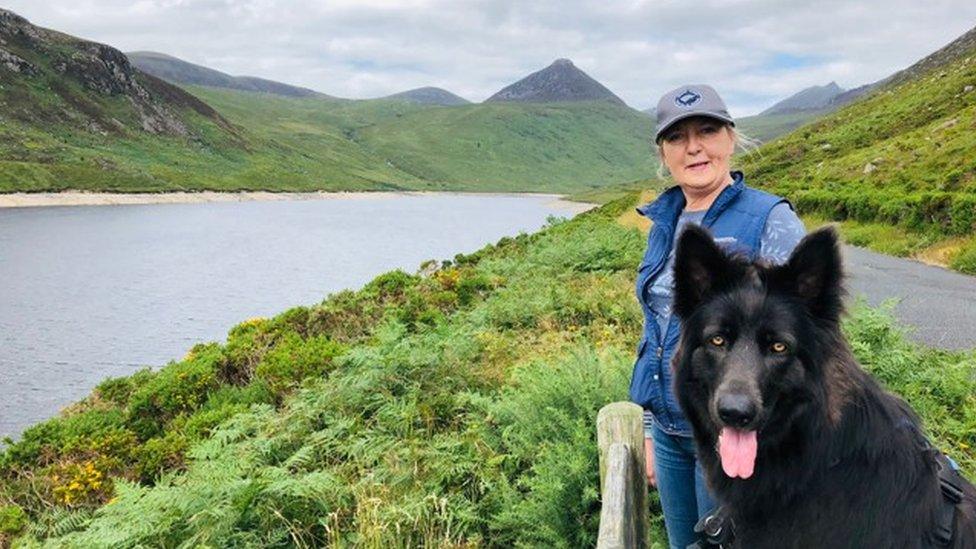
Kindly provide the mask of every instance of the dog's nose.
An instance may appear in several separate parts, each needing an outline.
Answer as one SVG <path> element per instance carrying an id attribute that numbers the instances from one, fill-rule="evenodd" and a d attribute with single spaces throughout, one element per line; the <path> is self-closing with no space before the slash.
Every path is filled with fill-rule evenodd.
<path id="1" fill-rule="evenodd" d="M 747 395 L 739 393 L 732 393 L 721 396 L 718 402 L 718 412 L 721 419 L 727 426 L 740 428 L 746 426 L 756 417 L 757 413 L 756 407 L 753 401 Z"/>

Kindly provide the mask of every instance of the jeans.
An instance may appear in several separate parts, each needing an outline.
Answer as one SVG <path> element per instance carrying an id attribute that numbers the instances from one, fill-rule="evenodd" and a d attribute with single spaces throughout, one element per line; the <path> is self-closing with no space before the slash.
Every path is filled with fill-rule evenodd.
<path id="1" fill-rule="evenodd" d="M 684 549 L 696 540 L 693 529 L 698 520 L 716 507 L 706 487 L 702 469 L 696 458 L 696 451 L 693 438 L 668 434 L 655 424 L 652 429 L 654 452 L 654 467 L 660 499 L 671 549 Z"/>

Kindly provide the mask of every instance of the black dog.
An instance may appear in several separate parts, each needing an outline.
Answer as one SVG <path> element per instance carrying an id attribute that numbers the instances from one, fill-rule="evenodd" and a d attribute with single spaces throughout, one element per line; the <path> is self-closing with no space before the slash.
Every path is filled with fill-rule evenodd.
<path id="1" fill-rule="evenodd" d="M 934 547 L 976 548 L 976 489 L 951 468 L 947 459 L 927 443 L 910 408 L 900 399 L 884 391 L 855 361 L 838 325 L 843 308 L 842 264 L 835 231 L 824 228 L 805 237 L 784 266 L 768 266 L 725 254 L 702 228 L 690 227 L 680 236 L 675 266 L 675 310 L 682 320 L 682 339 L 674 360 L 676 395 L 691 425 L 709 486 L 732 521 L 736 547 L 899 548 Z"/>

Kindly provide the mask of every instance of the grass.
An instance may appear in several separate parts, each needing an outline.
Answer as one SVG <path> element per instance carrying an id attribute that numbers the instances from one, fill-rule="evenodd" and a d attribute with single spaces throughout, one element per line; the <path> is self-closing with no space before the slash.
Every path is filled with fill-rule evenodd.
<path id="1" fill-rule="evenodd" d="M 611 182 L 638 179 L 653 171 L 653 161 L 647 154 L 650 121 L 630 109 L 599 102 L 551 105 L 509 104 L 443 107 L 388 100 L 351 101 L 322 98 L 289 98 L 267 94 L 188 86 L 187 90 L 217 110 L 222 118 L 213 118 L 184 107 L 169 107 L 190 132 L 188 136 L 154 135 L 144 131 L 125 97 L 103 97 L 51 68 L 55 54 L 16 50 L 46 71 L 36 78 L 16 78 L 9 74 L 0 75 L 0 102 L 6 110 L 0 130 L 0 192 L 77 190 L 123 192 L 210 191 L 264 190 L 269 191 L 354 190 L 470 190 L 560 192 L 600 187 Z"/>
<path id="2" fill-rule="evenodd" d="M 931 243 L 930 236 L 946 237 L 972 235 L 976 230 L 976 141 L 971 122 L 976 114 L 976 93 L 963 91 L 976 82 L 976 51 L 894 87 L 884 88 L 823 118 L 770 143 L 742 163 L 754 183 L 788 198 L 805 214 L 816 214 L 835 221 L 850 220 L 896 226 L 905 230 L 923 246 Z M 873 242 L 880 243 L 880 238 L 868 237 Z"/>
<path id="3" fill-rule="evenodd" d="M 319 304 L 292 309 L 270 319 L 251 319 L 232 329 L 224 343 L 199 344 L 184 360 L 126 378 L 108 380 L 61 416 L 33 427 L 0 454 L 0 535 L 20 546 L 94 547 L 177 546 L 316 546 L 577 547 L 594 545 L 600 508 L 594 418 L 602 405 L 625 397 L 642 318 L 632 294 L 633 270 L 644 247 L 645 234 L 625 223 L 638 199 L 634 193 L 570 221 L 553 220 L 542 232 L 502 240 L 476 253 L 420 269 L 425 274 L 385 273 L 359 291 L 334 294 Z M 953 455 L 971 477 L 976 471 L 976 354 L 923 349 L 907 341 L 887 311 L 858 306 L 844 326 L 859 360 L 893 390 L 905 396 L 921 414 L 935 442 Z M 665 538 L 658 505 L 652 497 L 651 523 L 658 548 Z"/>
<path id="4" fill-rule="evenodd" d="M 318 98 L 287 98 L 263 94 L 193 87 L 187 88 L 213 106 L 237 128 L 240 143 L 208 120 L 188 114 L 198 135 L 192 139 L 131 133 L 103 137 L 57 124 L 11 122 L 0 131 L 0 192 L 78 189 L 95 191 L 154 192 L 181 190 L 265 190 L 278 191 L 407 189 L 559 192 L 596 188 L 611 182 L 641 178 L 653 171 L 654 161 L 647 153 L 648 121 L 629 110 L 607 104 L 421 106 L 399 101 L 337 101 Z"/>
<path id="5" fill-rule="evenodd" d="M 782 135 L 787 134 L 798 127 L 822 117 L 827 112 L 821 111 L 806 111 L 796 113 L 761 115 L 757 115 L 741 118 L 736 121 L 736 127 L 748 136 L 763 142 L 769 142 Z"/>
<path id="6" fill-rule="evenodd" d="M 5 70 L 0 75 L 0 192 L 77 190 L 126 192 L 209 191 L 420 190 L 540 191 L 557 192 L 595 188 L 613 182 L 638 179 L 650 172 L 654 161 L 647 154 L 651 120 L 629 108 L 602 102 L 543 104 L 493 104 L 444 107 L 392 100 L 348 101 L 325 97 L 297 98 L 196 86 L 181 89 L 127 68 L 111 50 L 64 35 L 35 29 L 14 21 L 3 33 L 4 50 L 26 61 L 25 72 Z"/>
<path id="7" fill-rule="evenodd" d="M 649 154 L 650 121 L 633 111 L 603 102 L 547 104 L 495 104 L 452 106 L 427 106 L 390 100 L 334 101 L 259 96 L 250 93 L 197 87 L 187 88 L 253 134 L 274 142 L 297 147 L 300 140 L 332 135 L 368 154 L 374 161 L 407 176 L 404 187 L 432 190 L 472 190 L 562 192 L 599 188 L 612 182 L 638 179 L 653 171 L 655 163 Z"/>

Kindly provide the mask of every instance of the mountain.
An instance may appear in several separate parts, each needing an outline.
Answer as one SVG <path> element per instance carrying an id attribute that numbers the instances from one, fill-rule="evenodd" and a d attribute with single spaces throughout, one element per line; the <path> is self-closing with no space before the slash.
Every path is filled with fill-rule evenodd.
<path id="1" fill-rule="evenodd" d="M 446 109 L 417 101 L 448 100 L 453 96 L 439 90 L 414 90 L 403 101 L 322 100 L 322 94 L 295 96 L 232 89 L 242 80 L 161 56 L 132 55 L 134 59 L 162 59 L 161 67 L 180 68 L 203 84 L 172 84 L 137 69 L 119 50 L 35 27 L 11 12 L 2 12 L 0 55 L 0 192 L 77 190 L 124 192 L 157 192 L 195 190 L 235 191 L 240 190 L 294 191 L 391 189 L 566 192 L 644 178 L 653 173 L 655 161 L 645 148 L 651 122 L 642 114 L 609 101 L 465 104 Z"/>
<path id="2" fill-rule="evenodd" d="M 611 183 L 646 178 L 655 171 L 655 160 L 647 148 L 647 139 L 652 131 L 653 122 L 636 111 L 605 101 L 531 103 L 499 102 L 442 109 L 418 109 L 398 117 L 388 117 L 354 131 L 354 138 L 370 150 L 387 158 L 394 166 L 422 180 L 440 183 L 436 188 L 487 189 L 518 191 L 552 191 L 597 187 Z"/>
<path id="3" fill-rule="evenodd" d="M 873 239 L 863 232 L 864 243 L 885 241 L 884 251 L 909 255 L 935 239 L 951 236 L 970 241 L 973 267 L 976 271 L 976 135 L 971 128 L 976 106 L 976 32 L 971 30 L 944 48 L 875 85 L 872 91 L 851 103 L 764 146 L 759 154 L 744 158 L 743 169 L 774 192 L 788 197 L 802 213 L 819 215 L 827 219 L 867 224 L 884 237 Z"/>
<path id="4" fill-rule="evenodd" d="M 376 164 L 401 175 L 389 183 L 403 189 L 564 192 L 645 178 L 655 171 L 655 161 L 646 146 L 654 122 L 633 110 L 604 101 L 549 103 L 498 103 L 459 105 L 447 109 L 409 102 L 368 100 L 338 102 L 289 98 L 276 98 L 217 88 L 191 87 L 187 88 L 253 135 L 260 135 L 286 149 L 302 147 L 301 151 L 319 158 L 326 153 L 323 146 L 311 147 L 321 135 L 340 137 L 370 155 Z"/>
<path id="5" fill-rule="evenodd" d="M 441 88 L 433 87 L 422 87 L 382 97 L 382 99 L 401 100 L 420 104 L 450 106 L 470 104 L 470 101 Z"/>
<path id="6" fill-rule="evenodd" d="M 36 26 L 13 12 L 0 8 L 0 116 L 7 134 L 20 125 L 82 132 L 99 135 L 143 133 L 186 137 L 198 134 L 191 121 L 192 113 L 219 126 L 224 130 L 232 131 L 225 119 L 203 102 L 179 88 L 136 69 L 119 50 L 106 45 L 88 41 Z M 13 149 L 23 149 L 14 142 Z"/>
<path id="7" fill-rule="evenodd" d="M 736 118 L 736 128 L 749 137 L 764 143 L 786 134 L 803 125 L 825 115 L 831 109 L 821 109 L 819 110 L 807 110 L 776 114 L 761 114 Z"/>
<path id="8" fill-rule="evenodd" d="M 199 85 L 273 94 L 291 97 L 330 97 L 319 92 L 309 89 L 251 76 L 234 76 L 199 65 L 193 64 L 165 54 L 148 51 L 137 51 L 126 54 L 132 64 L 141 70 L 164 80 L 179 84 Z"/>
<path id="9" fill-rule="evenodd" d="M 228 117 L 195 94 L 137 69 L 120 50 L 32 25 L 29 21 L 7 10 L 0 10 L 0 192 L 77 190 L 123 192 L 153 192 L 199 190 L 367 190 L 419 184 L 412 176 L 389 167 L 387 162 L 346 137 L 341 128 L 323 123 L 309 129 L 306 108 L 343 102 L 238 92 L 254 99 L 246 112 L 229 111 Z M 264 130 L 264 113 L 274 112 L 275 99 L 285 100 L 296 115 L 293 124 L 278 136 Z"/>
<path id="10" fill-rule="evenodd" d="M 2 12 L 0 54 L 0 192 L 77 190 L 124 192 L 157 192 L 195 190 L 236 191 L 382 190 L 387 189 L 566 192 L 644 178 L 654 171 L 654 161 L 645 148 L 651 121 L 637 112 L 607 100 L 548 103 L 461 104 L 449 108 L 431 108 L 429 101 L 457 102 L 456 96 L 437 89 L 410 90 L 401 101 L 326 100 L 315 92 L 252 93 L 257 90 L 273 92 L 268 81 L 241 79 L 156 54 L 132 54 L 135 60 L 182 73 L 159 73 L 168 78 L 192 79 L 200 84 L 174 85 L 136 68 L 119 50 L 35 27 L 11 12 Z"/>
<path id="11" fill-rule="evenodd" d="M 806 88 L 787 98 L 775 104 L 771 107 L 761 112 L 760 115 L 781 114 L 785 114 L 803 111 L 819 110 L 828 107 L 834 98 L 845 91 L 834 82 L 831 82 L 824 86 L 813 86 Z"/>
<path id="12" fill-rule="evenodd" d="M 910 66 L 874 83 L 864 85 L 840 94 L 832 100 L 832 106 L 838 106 L 846 104 L 883 86 L 893 86 L 914 78 L 921 74 L 957 61 L 960 57 L 971 53 L 976 47 L 976 28 L 973 28 L 943 47 Z"/>
<path id="13" fill-rule="evenodd" d="M 825 86 L 808 88 L 776 104 L 758 115 L 743 118 L 739 122 L 740 127 L 747 128 L 748 135 L 766 141 L 784 134 L 804 124 L 836 110 L 880 88 L 889 88 L 918 77 L 919 75 L 958 61 L 963 56 L 972 53 L 976 48 L 976 28 L 968 31 L 945 46 L 906 68 L 878 81 L 847 90 L 843 90 L 833 82 Z"/>
<path id="14" fill-rule="evenodd" d="M 837 97 L 847 92 L 833 81 L 826 85 L 808 87 L 777 103 L 757 115 L 742 117 L 737 120 L 737 127 L 747 135 L 763 142 L 771 140 L 838 108 L 841 104 L 835 102 Z"/>
<path id="15" fill-rule="evenodd" d="M 550 65 L 502 89 L 490 97 L 484 102 L 532 102 L 536 103 L 602 100 L 625 106 L 624 102 L 607 88 L 578 68 L 568 59 L 558 59 Z"/>

